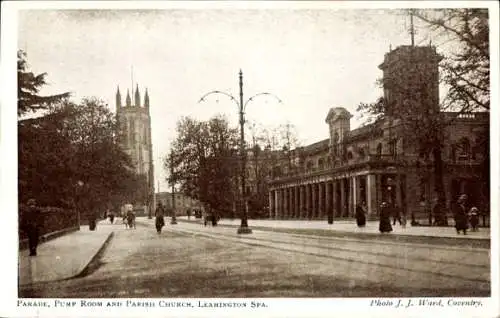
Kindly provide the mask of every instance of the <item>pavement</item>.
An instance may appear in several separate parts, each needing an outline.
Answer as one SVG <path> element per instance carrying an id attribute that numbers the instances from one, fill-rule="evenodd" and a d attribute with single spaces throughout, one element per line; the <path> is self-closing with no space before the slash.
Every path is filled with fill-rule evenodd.
<path id="1" fill-rule="evenodd" d="M 86 271 L 93 260 L 112 238 L 114 228 L 118 224 L 112 225 L 105 221 L 98 222 L 96 231 L 90 231 L 88 225 L 82 225 L 79 230 L 42 243 L 37 247 L 37 256 L 30 258 L 28 249 L 19 251 L 18 272 L 18 277 L 20 286 L 59 280 L 69 279 L 80 275 Z"/>
<path id="2" fill-rule="evenodd" d="M 107 219 L 98 223 L 96 231 L 90 231 L 88 226 L 82 226 L 80 230 L 43 243 L 39 245 L 36 257 L 30 257 L 27 250 L 19 251 L 19 285 L 21 286 L 52 281 L 64 280 L 84 275 L 103 251 L 113 236 L 113 231 L 123 225 L 117 219 L 112 226 Z M 381 235 L 378 231 L 378 221 L 368 221 L 365 228 L 357 228 L 355 221 L 344 220 L 334 221 L 334 224 L 329 224 L 324 220 L 311 221 L 307 220 L 249 220 L 249 228 L 329 230 L 340 233 L 352 234 Z M 490 228 L 481 228 L 476 232 L 469 231 L 467 235 L 458 235 L 453 227 L 435 227 L 411 226 L 403 227 L 397 224 L 389 235 L 404 237 L 425 238 L 435 237 L 450 238 L 471 241 L 481 240 L 490 241 Z M 221 219 L 218 224 L 236 227 L 240 225 L 240 219 Z M 177 218 L 179 222 L 192 222 L 201 224 L 203 220 L 182 216 Z M 138 223 L 153 223 L 155 219 L 149 220 L 145 217 L 138 217 Z M 171 218 L 165 220 L 169 227 Z"/>
<path id="3" fill-rule="evenodd" d="M 327 230 L 349 234 L 371 234 L 380 236 L 378 221 L 368 221 L 365 227 L 357 227 L 355 220 L 335 220 L 333 224 L 328 224 L 326 220 L 270 220 L 262 219 L 260 220 L 248 220 L 249 227 L 260 227 L 274 229 L 298 229 L 321 230 Z M 448 238 L 470 240 L 490 240 L 490 228 L 480 228 L 475 232 L 468 230 L 467 235 L 457 234 L 455 228 L 451 226 L 445 227 L 431 226 L 415 226 L 407 225 L 405 228 L 397 223 L 393 226 L 393 230 L 389 235 L 420 237 L 431 237 Z M 221 225 L 239 226 L 241 222 L 239 219 L 222 219 L 217 223 Z M 180 221 L 198 222 L 203 223 L 202 219 L 196 219 L 192 216 L 188 221 L 187 217 L 182 216 L 176 218 Z M 166 223 L 171 222 L 169 217 Z"/>

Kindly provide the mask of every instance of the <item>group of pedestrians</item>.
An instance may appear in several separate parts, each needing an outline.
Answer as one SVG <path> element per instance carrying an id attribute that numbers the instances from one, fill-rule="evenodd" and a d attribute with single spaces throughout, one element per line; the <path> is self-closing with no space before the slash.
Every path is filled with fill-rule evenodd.
<path id="1" fill-rule="evenodd" d="M 473 207 L 469 208 L 467 205 L 467 195 L 463 194 L 458 198 L 457 203 L 452 206 L 452 210 L 455 222 L 455 227 L 458 234 L 462 233 L 466 236 L 470 224 L 471 231 L 477 231 L 479 222 L 479 211 L 477 207 Z M 398 222 L 400 226 L 405 227 L 406 225 L 406 218 L 400 214 L 400 210 L 396 207 L 390 207 L 386 202 L 382 202 L 380 206 L 379 215 L 379 231 L 382 233 L 388 233 L 393 231 L 393 226 Z M 356 205 L 355 214 L 356 222 L 358 227 L 364 227 L 366 224 L 366 218 L 367 210 L 366 205 L 363 201 L 361 204 Z M 445 213 L 443 217 L 447 217 Z M 392 218 L 392 225 L 391 222 L 391 216 Z"/>
<path id="2" fill-rule="evenodd" d="M 404 227 L 406 226 L 406 220 L 402 218 L 399 209 L 396 207 L 391 208 L 386 202 L 382 202 L 380 206 L 379 225 L 379 231 L 382 233 L 387 233 L 393 230 L 392 226 L 399 222 L 400 225 Z M 361 204 L 356 205 L 355 214 L 356 222 L 358 227 L 364 227 L 366 224 L 366 218 L 367 210 L 366 203 L 362 202 Z M 393 219 L 392 225 L 391 226 L 391 215 Z"/>
<path id="3" fill-rule="evenodd" d="M 479 212 L 478 208 L 474 206 L 469 209 L 467 202 L 468 197 L 463 193 L 459 198 L 457 202 L 452 208 L 453 215 L 455 220 L 455 227 L 458 235 L 462 231 L 465 236 L 470 223 L 472 231 L 477 231 L 479 222 Z"/>

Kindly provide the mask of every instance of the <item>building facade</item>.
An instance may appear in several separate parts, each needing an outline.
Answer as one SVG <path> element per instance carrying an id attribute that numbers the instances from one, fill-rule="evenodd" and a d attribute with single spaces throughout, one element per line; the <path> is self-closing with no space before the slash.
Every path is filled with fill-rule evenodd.
<path id="1" fill-rule="evenodd" d="M 318 219 L 354 217 L 356 204 L 366 203 L 368 215 L 374 217 L 378 216 L 380 203 L 384 202 L 399 209 L 409 218 L 426 219 L 436 199 L 432 158 L 423 158 L 415 144 L 405 140 L 403 132 L 407 127 L 406 118 L 400 114 L 422 114 L 442 118 L 443 143 L 441 148 L 444 191 L 448 210 L 460 194 L 468 194 L 470 205 L 476 205 L 489 212 L 489 180 L 482 173 L 486 157 L 480 146 L 485 135 L 489 136 L 489 113 L 439 112 L 439 75 L 438 64 L 441 59 L 434 47 L 400 46 L 386 54 L 383 62 L 379 67 L 383 72 L 384 98 L 383 119 L 357 129 L 350 129 L 351 113 L 342 107 L 330 108 L 325 120 L 329 128 L 328 138 L 307 146 L 294 149 L 286 156 L 282 155 L 280 162 L 273 170 L 272 178 L 269 183 L 269 217 L 276 219 Z"/>
<path id="2" fill-rule="evenodd" d="M 175 201 L 175 208 L 177 216 L 182 216 L 187 215 L 188 210 L 192 211 L 192 215 L 194 215 L 194 210 L 202 210 L 202 204 L 197 200 L 178 192 L 173 194 L 173 196 L 171 192 L 159 192 L 155 194 L 155 200 L 157 203 L 161 202 L 169 214 L 174 206 L 174 199 Z"/>
<path id="3" fill-rule="evenodd" d="M 145 180 L 143 185 L 145 202 L 133 202 L 135 207 L 142 206 L 144 214 L 148 214 L 152 210 L 154 191 L 154 172 L 152 148 L 150 108 L 148 91 L 146 90 L 143 102 L 142 103 L 138 85 L 137 84 L 134 96 L 134 102 L 133 104 L 128 89 L 124 106 L 122 103 L 122 98 L 118 86 L 116 94 L 116 115 L 121 135 L 120 139 L 120 143 L 123 149 L 130 157 L 135 168 L 135 172 Z"/>

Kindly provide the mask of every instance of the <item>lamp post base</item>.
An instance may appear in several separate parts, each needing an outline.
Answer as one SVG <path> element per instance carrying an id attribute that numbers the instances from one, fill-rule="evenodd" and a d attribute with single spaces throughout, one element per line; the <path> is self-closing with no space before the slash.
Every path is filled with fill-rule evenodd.
<path id="1" fill-rule="evenodd" d="M 237 234 L 251 234 L 252 232 L 251 228 L 247 227 L 244 227 L 240 226 L 237 231 Z"/>

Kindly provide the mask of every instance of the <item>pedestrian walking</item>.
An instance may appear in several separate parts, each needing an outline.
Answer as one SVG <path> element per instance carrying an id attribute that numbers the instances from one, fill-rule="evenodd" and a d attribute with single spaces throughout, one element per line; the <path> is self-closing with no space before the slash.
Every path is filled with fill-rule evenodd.
<path id="1" fill-rule="evenodd" d="M 26 202 L 28 206 L 23 216 L 22 227 L 24 231 L 28 236 L 29 254 L 31 256 L 37 256 L 37 248 L 39 241 L 39 234 L 41 223 L 41 213 L 40 209 L 36 205 L 36 199 L 30 199 Z"/>
<path id="2" fill-rule="evenodd" d="M 393 230 L 391 225 L 390 216 L 390 210 L 387 203 L 382 201 L 380 212 L 379 231 L 382 233 L 387 233 L 392 231 Z"/>
<path id="3" fill-rule="evenodd" d="M 364 227 L 366 224 L 366 213 L 365 202 L 364 202 L 361 204 L 358 203 L 356 206 L 355 216 L 358 228 L 359 227 Z"/>
<path id="4" fill-rule="evenodd" d="M 161 232 L 162 228 L 165 224 L 164 219 L 165 211 L 161 202 L 158 202 L 157 207 L 155 211 L 155 224 L 157 232 L 159 235 Z"/>
<path id="5" fill-rule="evenodd" d="M 432 212 L 434 219 L 432 225 L 442 226 L 446 226 L 447 222 L 446 218 L 447 218 L 444 201 L 443 202 L 436 198 L 435 203 Z"/>
<path id="6" fill-rule="evenodd" d="M 454 207 L 454 211 L 453 211 L 455 222 L 455 226 L 457 233 L 458 235 L 462 230 L 464 235 L 466 235 L 467 227 L 468 229 L 467 209 L 466 205 L 467 195 L 463 194 L 459 198 L 456 205 Z"/>
<path id="7" fill-rule="evenodd" d="M 114 222 L 114 220 L 115 216 L 113 212 L 108 209 L 106 213 L 109 218 L 111 224 L 115 223 Z"/>
<path id="8" fill-rule="evenodd" d="M 474 231 L 474 232 L 478 230 L 479 216 L 479 211 L 476 207 L 472 207 L 469 212 L 469 222 L 471 226 L 472 231 Z"/>
<path id="9" fill-rule="evenodd" d="M 400 211 L 398 207 L 396 206 L 395 205 L 392 209 L 393 221 L 392 225 L 395 225 L 397 220 L 399 223 L 399 225 L 402 225 L 402 223 Z"/>

